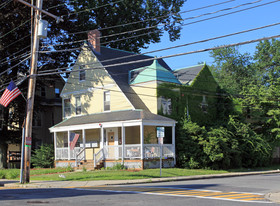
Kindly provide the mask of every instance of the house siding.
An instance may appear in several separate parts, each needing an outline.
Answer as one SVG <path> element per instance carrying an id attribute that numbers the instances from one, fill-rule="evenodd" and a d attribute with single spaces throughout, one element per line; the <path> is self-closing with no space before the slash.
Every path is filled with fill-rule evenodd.
<path id="1" fill-rule="evenodd" d="M 151 113 L 157 114 L 158 110 L 158 106 L 157 89 L 158 83 L 154 81 L 154 82 L 145 83 L 143 84 L 131 85 L 132 88 L 136 94 L 138 94 L 139 97 L 147 107 Z"/>
<path id="2" fill-rule="evenodd" d="M 80 95 L 81 99 L 81 104 L 82 110 L 81 115 L 91 114 L 96 113 L 104 112 L 104 91 L 110 91 L 110 111 L 113 111 L 129 109 L 133 109 L 132 105 L 125 96 L 112 78 L 102 66 L 102 64 L 98 61 L 96 57 L 91 51 L 86 48 L 84 48 L 80 54 L 75 65 L 73 67 L 73 71 L 78 71 L 80 66 L 86 69 L 86 76 L 85 80 L 81 81 L 79 79 L 79 72 L 71 72 L 67 82 L 61 94 L 64 99 L 70 98 L 71 104 L 71 116 L 76 116 L 75 109 L 75 97 Z"/>

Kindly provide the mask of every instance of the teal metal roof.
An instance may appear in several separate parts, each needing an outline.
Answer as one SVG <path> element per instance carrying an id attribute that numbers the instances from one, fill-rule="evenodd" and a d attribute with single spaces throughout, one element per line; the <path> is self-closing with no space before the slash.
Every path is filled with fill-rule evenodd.
<path id="1" fill-rule="evenodd" d="M 155 81 L 155 80 L 159 81 L 168 82 L 172 83 L 181 84 L 178 79 L 174 76 L 172 72 L 166 69 L 162 66 L 161 66 L 157 60 L 156 61 L 155 59 L 151 65 L 136 69 L 130 71 L 129 76 L 129 83 L 132 84 L 145 83 L 143 82 Z"/>

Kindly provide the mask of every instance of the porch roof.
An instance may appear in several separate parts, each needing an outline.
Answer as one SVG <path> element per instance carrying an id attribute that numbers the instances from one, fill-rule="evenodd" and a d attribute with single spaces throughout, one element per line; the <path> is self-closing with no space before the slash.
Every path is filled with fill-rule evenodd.
<path id="1" fill-rule="evenodd" d="M 92 124 L 101 124 L 113 122 L 123 122 L 139 120 L 140 121 L 145 121 L 160 122 L 164 123 L 168 122 L 173 124 L 177 122 L 176 121 L 170 118 L 159 115 L 153 114 L 153 113 L 142 110 L 126 110 L 122 111 L 115 111 L 100 113 L 81 116 L 77 116 L 66 119 L 65 120 L 50 128 L 50 131 L 53 132 L 59 128 L 67 128 L 75 126 L 80 126 Z"/>

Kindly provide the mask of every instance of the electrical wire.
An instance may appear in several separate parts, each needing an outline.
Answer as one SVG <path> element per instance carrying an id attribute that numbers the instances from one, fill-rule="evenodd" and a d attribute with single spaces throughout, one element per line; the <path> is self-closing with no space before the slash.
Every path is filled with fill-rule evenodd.
<path id="1" fill-rule="evenodd" d="M 186 13 L 203 9 L 208 8 L 219 5 L 234 1 L 236 0 L 229 0 L 227 1 L 226 1 L 219 3 L 206 6 L 197 8 L 190 10 L 180 12 L 176 13 L 172 13 L 167 15 L 163 15 L 161 16 L 155 17 L 141 21 L 139 21 L 123 24 L 113 26 L 104 28 L 100 28 L 99 30 L 101 31 L 115 28 L 122 27 L 139 23 L 142 23 L 148 21 L 155 20 L 161 18 L 167 17 L 171 15 L 178 14 Z M 85 31 L 78 32 L 70 33 L 67 35 L 72 35 L 84 33 L 87 33 L 89 30 Z"/>
<path id="2" fill-rule="evenodd" d="M 0 5 L 0 9 L 4 8 L 5 7 L 11 2 L 14 0 L 9 0 L 5 2 Z"/>
<path id="3" fill-rule="evenodd" d="M 234 7 L 230 7 L 225 9 L 220 10 L 209 13 L 202 14 L 197 16 L 191 17 L 181 20 L 177 20 L 173 21 L 173 23 L 177 21 L 182 21 L 190 19 L 198 18 L 202 16 L 209 15 L 237 8 L 239 7 L 257 3 L 264 0 L 258 0 L 256 1 L 255 1 L 239 5 Z M 105 38 L 122 35 L 125 34 L 132 33 L 140 31 L 158 27 L 159 26 L 163 26 L 169 24 L 167 23 L 165 24 L 157 25 L 149 27 L 137 29 L 119 33 L 109 35 L 100 37 L 100 39 Z M 160 32 L 161 31 L 157 31 L 153 32 L 149 32 L 142 34 L 132 36 L 134 37 L 130 37 L 114 40 L 103 43 L 101 44 L 103 45 L 114 42 L 121 41 L 129 39 L 147 35 Z M 88 39 L 84 39 L 82 40 L 74 41 L 67 43 L 63 43 L 52 45 L 47 45 L 41 47 L 59 46 L 69 44 L 78 43 L 84 41 Z M 72 33 L 67 34 L 67 35 L 83 33 L 91 31 L 89 30 L 85 31 Z M 206 19 L 204 20 L 200 20 L 199 22 L 208 20 L 210 19 Z M 181 26 L 185 26 L 190 24 L 182 24 L 184 25 L 179 25 Z M 194 22 L 189 23 L 192 24 L 196 22 Z M 212 6 L 211 4 L 210 6 L 206 6 L 208 7 Z M 99 29 L 100 31 L 103 29 Z M 108 29 L 108 28 L 109 27 L 105 28 Z M 204 8 L 206 7 L 201 7 Z M 214 17 L 217 18 L 219 17 Z M 122 24 L 125 25 L 127 24 Z M 121 26 L 123 25 L 118 25 Z"/>
<path id="4" fill-rule="evenodd" d="M 190 17 L 180 20 L 176 20 L 172 22 L 174 23 L 179 22 L 191 19 L 198 18 L 203 16 L 210 15 L 224 11 L 225 11 L 248 5 L 257 3 L 262 1 L 264 0 L 259 0 L 251 2 L 242 4 L 237 6 L 224 9 L 219 10 L 214 12 L 207 13 L 192 17 Z M 149 29 L 156 28 L 159 26 L 164 26 L 170 24 L 169 22 L 167 23 L 158 24 L 156 25 L 144 28 L 137 29 L 123 32 L 100 37 L 100 39 L 105 38 L 122 35 L 130 33 L 132 33 L 140 31 Z M 251 8 L 247 8 L 246 10 L 251 9 L 256 7 L 249 7 Z M 233 13 L 235 13 L 243 11 L 244 10 L 240 10 L 235 12 Z M 265 3 L 265 4 L 259 6 L 263 6 L 268 4 L 269 3 Z M 277 0 L 272 3 L 279 2 L 279 0 L 278 0 Z M 231 12 L 226 15 L 232 14 L 233 12 Z M 204 21 L 206 20 L 201 20 L 197 22 Z M 185 25 L 190 25 L 188 24 L 182 24 Z M 224 13 L 223 15 L 220 16 L 224 16 Z M 217 16 L 216 18 L 218 18 Z"/>
<path id="5" fill-rule="evenodd" d="M 0 73 L 0 76 L 7 72 L 8 71 L 14 68 L 24 62 L 28 60 L 28 58 L 29 60 L 31 56 L 28 56 L 28 57 L 21 61 L 15 65 L 11 67 Z"/>
<path id="6" fill-rule="evenodd" d="M 219 46 L 205 49 L 198 50 L 187 52 L 176 54 L 169 55 L 160 57 L 156 57 L 154 58 L 155 60 L 168 58 L 186 55 L 191 54 L 204 52 L 228 47 L 238 46 L 246 44 L 248 44 L 261 41 L 280 37 L 280 35 L 276 35 L 274 36 L 266 37 L 253 40 L 246 41 L 237 43 Z M 144 59 L 142 60 L 133 61 L 127 62 L 119 63 L 103 66 L 99 66 L 94 68 L 80 69 L 83 70 L 89 70 L 101 68 L 106 68 L 115 66 L 130 65 L 128 64 L 138 63 L 142 62 L 151 61 L 151 59 Z M 71 71 L 57 72 L 50 72 L 51 71 L 55 71 L 60 70 L 69 69 L 69 67 L 62 67 L 64 68 L 59 68 L 43 72 L 39 72 L 35 75 L 41 76 L 55 74 L 61 74 L 70 73 Z M 82 66 L 93 65 L 97 63 L 95 62 L 93 63 L 79 65 Z M 74 73 L 76 71 L 74 70 L 73 70 Z M 45 72 L 49 72 L 49 73 L 45 73 Z"/>

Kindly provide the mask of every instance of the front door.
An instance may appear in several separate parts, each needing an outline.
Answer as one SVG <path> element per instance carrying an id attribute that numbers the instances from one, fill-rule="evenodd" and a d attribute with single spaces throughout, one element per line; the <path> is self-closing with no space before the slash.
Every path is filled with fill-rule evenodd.
<path id="1" fill-rule="evenodd" d="M 119 158 L 118 141 L 118 128 L 110 128 L 106 129 L 106 137 L 108 148 L 108 159 L 117 159 Z"/>
<path id="2" fill-rule="evenodd" d="M 114 132 L 108 132 L 108 145 L 111 146 L 115 145 L 115 143 Z"/>

